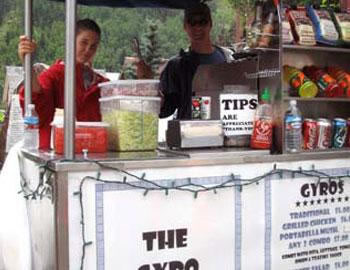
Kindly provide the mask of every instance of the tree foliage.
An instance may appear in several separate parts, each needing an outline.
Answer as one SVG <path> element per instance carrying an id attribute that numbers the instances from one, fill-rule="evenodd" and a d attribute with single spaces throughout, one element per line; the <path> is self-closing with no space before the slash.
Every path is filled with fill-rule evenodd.
<path id="1" fill-rule="evenodd" d="M 145 22 L 150 19 L 156 21 L 157 43 L 157 54 L 163 58 L 169 58 L 178 53 L 179 49 L 188 47 L 186 35 L 183 30 L 183 14 L 182 10 L 140 8 L 136 9 L 78 6 L 77 14 L 79 19 L 88 17 L 95 20 L 100 26 L 102 30 L 101 44 L 95 58 L 94 67 L 108 71 L 119 72 L 124 61 L 124 57 L 133 55 L 131 43 L 134 37 L 140 39 L 149 31 L 148 26 Z M 65 7 L 64 3 L 46 0 L 34 0 L 33 5 L 33 37 L 39 46 L 33 58 L 33 62 L 53 63 L 55 59 L 64 58 L 65 30 Z M 24 33 L 24 0 L 0 0 L 0 92 L 4 83 L 5 67 L 11 65 L 20 65 L 17 53 L 18 36 Z M 231 32 L 234 25 L 234 19 L 233 0 L 216 0 L 210 2 L 214 23 L 212 38 L 215 43 L 225 45 L 232 43 L 232 36 Z"/>
<path id="2" fill-rule="evenodd" d="M 141 40 L 141 51 L 144 59 L 147 65 L 148 64 L 151 68 L 153 73 L 157 77 L 159 76 L 158 72 L 159 66 L 161 63 L 161 59 L 162 57 L 160 51 L 160 45 L 158 37 L 158 25 L 160 25 L 159 21 L 148 19 L 147 22 L 147 28 L 146 32 L 142 35 Z"/>

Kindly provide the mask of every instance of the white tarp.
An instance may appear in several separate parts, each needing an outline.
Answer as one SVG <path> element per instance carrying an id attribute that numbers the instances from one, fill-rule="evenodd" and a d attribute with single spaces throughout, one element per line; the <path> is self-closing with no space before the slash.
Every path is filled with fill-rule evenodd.
<path id="1" fill-rule="evenodd" d="M 20 182 L 20 168 L 18 158 L 22 144 L 22 140 L 10 149 L 0 174 L 0 214 L 1 218 L 0 225 L 0 264 L 2 258 L 5 270 L 31 270 L 31 257 L 30 238 L 28 218 L 26 204 L 23 194 L 18 194 L 21 189 Z"/>

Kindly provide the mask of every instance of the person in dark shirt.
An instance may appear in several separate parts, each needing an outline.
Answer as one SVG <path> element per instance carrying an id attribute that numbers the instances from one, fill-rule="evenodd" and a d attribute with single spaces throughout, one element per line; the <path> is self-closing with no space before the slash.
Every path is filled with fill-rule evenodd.
<path id="1" fill-rule="evenodd" d="M 216 46 L 212 44 L 210 34 L 212 27 L 211 13 L 209 7 L 204 3 L 200 3 L 187 8 L 184 13 L 184 29 L 190 41 L 190 46 L 187 51 L 181 50 L 179 54 L 169 60 L 160 77 L 160 91 L 162 98 L 162 105 L 160 115 L 161 118 L 167 117 L 173 114 L 177 109 L 177 119 L 191 119 L 192 84 L 192 80 L 199 65 L 206 64 L 219 64 L 233 61 L 233 51 L 222 47 Z"/>

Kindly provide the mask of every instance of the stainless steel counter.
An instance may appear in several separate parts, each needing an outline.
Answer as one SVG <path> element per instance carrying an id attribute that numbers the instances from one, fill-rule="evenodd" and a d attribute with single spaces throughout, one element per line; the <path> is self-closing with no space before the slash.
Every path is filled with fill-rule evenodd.
<path id="1" fill-rule="evenodd" d="M 99 166 L 93 164 L 94 160 L 102 164 L 122 169 L 157 168 L 188 166 L 203 166 L 233 164 L 262 163 L 309 160 L 346 158 L 350 158 L 350 153 L 349 148 L 324 152 L 311 152 L 294 154 L 272 155 L 266 150 L 256 150 L 241 148 L 227 148 L 186 150 L 176 151 L 164 148 L 160 148 L 155 151 L 145 152 L 110 152 L 102 154 L 88 154 L 87 159 L 80 155 L 76 155 L 76 160 L 66 160 L 60 155 L 55 155 L 54 152 L 46 152 L 40 151 L 34 152 L 22 151 L 25 157 L 39 163 L 43 163 L 47 162 L 52 169 L 56 171 L 79 171 L 83 170 L 90 171 L 96 170 Z"/>

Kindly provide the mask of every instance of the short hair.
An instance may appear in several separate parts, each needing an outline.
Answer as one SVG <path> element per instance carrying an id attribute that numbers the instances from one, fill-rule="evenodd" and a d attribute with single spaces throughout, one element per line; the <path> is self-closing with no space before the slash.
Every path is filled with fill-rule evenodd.
<path id="1" fill-rule="evenodd" d="M 77 21 L 76 26 L 76 32 L 77 36 L 81 31 L 87 31 L 85 30 L 92 31 L 98 34 L 99 38 L 101 35 L 101 30 L 97 23 L 93 20 L 86 18 L 87 19 L 82 19 Z"/>
<path id="2" fill-rule="evenodd" d="M 188 22 L 189 21 L 191 17 L 198 16 L 200 16 L 206 19 L 211 22 L 211 13 L 210 9 L 206 3 L 202 2 L 200 3 L 199 3 L 192 5 L 185 9 L 184 14 L 184 22 Z"/>

